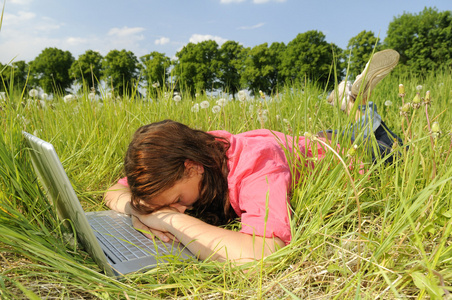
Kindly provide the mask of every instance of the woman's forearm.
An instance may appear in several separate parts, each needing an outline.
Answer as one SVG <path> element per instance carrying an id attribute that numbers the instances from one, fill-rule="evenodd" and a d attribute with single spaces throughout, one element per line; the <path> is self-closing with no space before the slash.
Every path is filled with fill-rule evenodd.
<path id="1" fill-rule="evenodd" d="M 135 214 L 130 204 L 131 198 L 131 192 L 129 188 L 117 182 L 116 184 L 110 187 L 105 194 L 104 198 L 106 205 L 111 209 L 122 213 L 131 214 Z"/>
<path id="2" fill-rule="evenodd" d="M 285 245 L 279 238 L 265 238 L 258 236 L 253 236 L 246 234 L 225 229 L 210 225 L 196 218 L 177 212 L 163 212 L 158 215 L 162 231 L 166 231 L 171 233 L 193 253 L 203 260 L 207 258 L 220 261 L 233 260 L 240 262 L 252 261 L 269 255 Z M 142 220 L 146 223 L 147 216 Z"/>

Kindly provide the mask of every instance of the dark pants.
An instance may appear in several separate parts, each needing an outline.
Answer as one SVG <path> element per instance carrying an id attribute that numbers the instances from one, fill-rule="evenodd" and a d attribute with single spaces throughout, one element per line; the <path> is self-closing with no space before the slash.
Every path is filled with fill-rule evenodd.
<path id="1" fill-rule="evenodd" d="M 373 146 L 371 136 L 369 136 L 363 140 L 366 149 L 372 154 L 372 161 L 375 161 L 377 157 L 383 158 L 390 154 L 385 163 L 392 163 L 394 159 L 394 152 L 391 155 L 393 145 L 396 141 L 400 146 L 404 145 L 402 139 L 389 129 L 389 128 L 382 120 L 380 125 L 374 132 L 375 139 L 377 143 L 376 147 Z M 333 130 L 328 130 L 325 132 L 319 132 L 319 136 L 329 138 L 331 141 L 333 133 Z M 333 134 L 337 134 L 337 130 L 335 130 Z M 352 143 L 355 141 L 352 139 Z M 345 135 L 344 131 L 342 134 Z"/>
<path id="2" fill-rule="evenodd" d="M 382 121 L 380 126 L 375 130 L 374 135 L 377 142 L 378 148 L 376 151 L 379 153 L 375 153 L 375 151 L 370 142 L 368 148 L 371 148 L 372 160 L 375 161 L 377 156 L 384 157 L 390 154 L 394 143 L 397 142 L 401 147 L 403 144 L 403 142 L 400 137 L 399 137 L 388 128 L 386 124 Z M 392 163 L 394 159 L 394 152 L 386 160 L 387 163 Z"/>

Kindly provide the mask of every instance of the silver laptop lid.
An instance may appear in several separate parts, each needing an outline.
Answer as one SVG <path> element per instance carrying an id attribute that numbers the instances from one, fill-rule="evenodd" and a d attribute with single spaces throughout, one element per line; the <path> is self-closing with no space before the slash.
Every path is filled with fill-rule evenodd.
<path id="1" fill-rule="evenodd" d="M 50 199 L 56 207 L 60 219 L 72 223 L 80 240 L 88 252 L 94 259 L 99 266 L 104 269 L 105 273 L 110 276 L 115 275 L 90 226 L 83 210 L 57 154 L 52 144 L 42 140 L 26 132 L 22 132 L 31 149 L 29 150 L 33 166 L 42 185 Z"/>

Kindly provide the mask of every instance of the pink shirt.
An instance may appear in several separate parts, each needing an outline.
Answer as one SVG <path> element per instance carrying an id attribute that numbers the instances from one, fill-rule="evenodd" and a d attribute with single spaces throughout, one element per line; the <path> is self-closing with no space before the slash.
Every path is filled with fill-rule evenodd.
<path id="1" fill-rule="evenodd" d="M 270 237 L 278 237 L 287 244 L 291 241 L 291 229 L 289 219 L 290 204 L 288 195 L 291 193 L 292 174 L 286 158 L 285 149 L 292 153 L 293 143 L 293 138 L 278 132 L 273 132 L 266 129 L 259 129 L 234 135 L 225 131 L 211 131 L 210 134 L 227 138 L 231 145 L 227 153 L 229 173 L 228 178 L 229 198 L 232 208 L 241 219 L 242 227 L 240 232 L 252 235 Z M 297 153 L 305 154 L 312 158 L 311 142 L 303 136 L 298 138 Z M 324 158 L 325 150 L 316 142 L 317 154 L 319 159 Z M 127 186 L 127 178 L 122 178 L 119 183 Z"/>

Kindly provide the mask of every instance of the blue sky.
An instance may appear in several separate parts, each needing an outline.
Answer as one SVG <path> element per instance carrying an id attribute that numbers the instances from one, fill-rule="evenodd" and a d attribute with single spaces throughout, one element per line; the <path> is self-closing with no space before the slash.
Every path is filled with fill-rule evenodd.
<path id="1" fill-rule="evenodd" d="M 159 0 L 0 0 L 2 5 L 6 2 L 2 27 L 0 33 L 0 62 L 4 64 L 13 59 L 31 61 L 46 47 L 54 47 L 70 51 L 75 58 L 89 49 L 98 51 L 103 55 L 114 49 L 124 49 L 132 51 L 137 57 L 156 51 L 164 53 L 171 58 L 187 43 L 211 39 L 216 40 L 220 45 L 227 40 L 235 40 L 248 48 L 264 43 L 281 42 L 288 43 L 300 33 L 310 30 L 318 30 L 324 33 L 328 42 L 332 42 L 344 49 L 351 38 L 363 30 L 370 30 L 384 39 L 389 24 L 393 18 L 406 12 L 419 13 L 425 6 L 436 7 L 439 11 L 452 10 L 452 0 L 333 0 Z"/>

